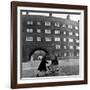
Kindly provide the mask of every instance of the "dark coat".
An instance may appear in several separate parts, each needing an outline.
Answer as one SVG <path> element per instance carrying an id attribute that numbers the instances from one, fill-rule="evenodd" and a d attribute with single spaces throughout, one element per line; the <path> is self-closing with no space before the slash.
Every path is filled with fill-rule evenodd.
<path id="1" fill-rule="evenodd" d="M 58 63 L 59 65 L 56 55 L 54 60 L 52 60 L 52 65 L 58 65 Z"/>
<path id="2" fill-rule="evenodd" d="M 45 56 L 44 58 L 43 56 L 43 58 L 38 68 L 39 71 L 47 71 L 46 67 L 46 63 L 48 63 Z"/>

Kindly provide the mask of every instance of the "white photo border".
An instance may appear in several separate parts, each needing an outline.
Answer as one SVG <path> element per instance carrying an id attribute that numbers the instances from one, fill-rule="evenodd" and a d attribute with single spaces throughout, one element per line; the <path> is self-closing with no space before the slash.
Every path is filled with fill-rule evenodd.
<path id="1" fill-rule="evenodd" d="M 25 84 L 30 83 L 28 84 L 33 83 L 37 83 L 52 82 L 56 82 L 71 81 L 84 80 L 84 10 L 80 10 L 68 9 L 59 9 L 45 8 L 40 8 L 36 7 L 38 8 L 34 7 L 22 7 L 18 6 L 17 9 L 17 83 L 19 84 L 23 84 L 27 83 Z M 29 9 L 34 10 L 44 11 L 42 10 L 46 11 L 44 10 L 49 11 L 55 11 L 53 12 L 57 11 L 61 11 L 66 12 L 64 11 L 69 12 L 77 12 L 81 13 L 80 22 L 79 26 L 81 26 L 79 28 L 80 32 L 79 30 L 80 34 L 80 58 L 79 62 L 80 66 L 79 71 L 80 69 L 80 75 L 66 76 L 59 76 L 55 77 L 57 76 L 53 77 L 42 77 L 36 78 L 38 77 L 30 78 L 25 78 L 21 79 L 20 76 L 20 70 L 21 72 L 20 68 L 21 70 L 20 66 L 21 68 L 20 64 L 21 66 L 20 62 L 21 64 L 20 59 L 20 10 L 31 10 Z"/>

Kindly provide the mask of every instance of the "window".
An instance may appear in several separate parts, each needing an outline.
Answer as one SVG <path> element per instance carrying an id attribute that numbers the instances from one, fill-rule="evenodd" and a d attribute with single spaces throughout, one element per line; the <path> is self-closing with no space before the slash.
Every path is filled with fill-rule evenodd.
<path id="1" fill-rule="evenodd" d="M 29 32 L 29 28 L 27 28 L 27 32 Z"/>
<path id="2" fill-rule="evenodd" d="M 41 29 L 37 29 L 37 33 L 41 33 Z"/>
<path id="3" fill-rule="evenodd" d="M 55 30 L 55 34 L 60 34 L 60 30 Z"/>
<path id="4" fill-rule="evenodd" d="M 47 34 L 51 34 L 51 30 L 47 29 L 45 29 L 45 33 Z"/>
<path id="5" fill-rule="evenodd" d="M 79 56 L 79 53 L 75 54 L 78 56 Z"/>
<path id="6" fill-rule="evenodd" d="M 70 49 L 73 49 L 73 46 L 69 46 Z"/>
<path id="7" fill-rule="evenodd" d="M 27 28 L 27 32 L 28 32 L 32 33 L 33 31 L 33 29 L 31 29 Z"/>
<path id="8" fill-rule="evenodd" d="M 60 41 L 60 38 L 59 37 L 55 37 L 55 41 Z"/>
<path id="9" fill-rule="evenodd" d="M 55 26 L 58 27 L 61 25 L 57 22 L 55 22 Z"/>
<path id="10" fill-rule="evenodd" d="M 41 37 L 37 37 L 37 41 L 41 41 Z"/>
<path id="11" fill-rule="evenodd" d="M 38 20 L 37 25 L 41 25 L 41 24 Z"/>
<path id="12" fill-rule="evenodd" d="M 69 38 L 69 42 L 73 42 L 73 39 Z"/>
<path id="13" fill-rule="evenodd" d="M 64 31 L 63 34 L 66 35 L 66 31 Z"/>
<path id="14" fill-rule="evenodd" d="M 33 41 L 33 37 L 26 37 L 26 41 Z"/>
<path id="15" fill-rule="evenodd" d="M 64 56 L 67 56 L 67 53 L 64 53 Z"/>
<path id="16" fill-rule="evenodd" d="M 73 35 L 73 32 L 69 32 L 69 35 Z"/>
<path id="17" fill-rule="evenodd" d="M 68 25 L 68 28 L 72 29 L 72 25 Z"/>
<path id="18" fill-rule="evenodd" d="M 60 49 L 60 45 L 56 45 L 56 49 Z"/>
<path id="19" fill-rule="evenodd" d="M 65 49 L 68 47 L 64 46 L 64 50 Z"/>
<path id="20" fill-rule="evenodd" d="M 66 38 L 63 38 L 63 41 L 66 42 Z"/>
<path id="21" fill-rule="evenodd" d="M 63 23 L 62 27 L 66 27 L 65 23 L 64 25 Z"/>
<path id="22" fill-rule="evenodd" d="M 28 26 L 29 25 L 32 25 L 33 23 L 33 21 L 27 21 Z"/>
<path id="23" fill-rule="evenodd" d="M 75 26 L 75 30 L 78 30 L 78 26 Z"/>
<path id="24" fill-rule="evenodd" d="M 78 37 L 80 35 L 77 33 L 74 34 Z"/>
<path id="25" fill-rule="evenodd" d="M 80 40 L 76 39 L 76 43 L 79 43 L 79 41 Z"/>
<path id="26" fill-rule="evenodd" d="M 22 15 L 26 15 L 27 14 L 24 10 L 22 13 Z"/>
<path id="27" fill-rule="evenodd" d="M 48 21 L 45 21 L 45 26 L 50 26 L 52 24 Z"/>
<path id="28" fill-rule="evenodd" d="M 45 41 L 52 41 L 50 37 L 45 37 Z"/>

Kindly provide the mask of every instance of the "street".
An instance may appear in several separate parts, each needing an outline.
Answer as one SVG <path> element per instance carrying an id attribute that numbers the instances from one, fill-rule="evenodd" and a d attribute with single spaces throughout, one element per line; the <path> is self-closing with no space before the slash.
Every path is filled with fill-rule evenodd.
<path id="1" fill-rule="evenodd" d="M 58 64 L 59 68 L 59 71 L 55 72 L 57 73 L 53 73 L 49 71 L 45 72 L 47 73 L 41 76 L 47 76 L 45 77 L 50 76 L 63 76 L 74 75 L 78 75 L 79 73 L 79 66 L 78 61 L 80 61 L 75 59 L 73 60 L 59 60 L 59 66 Z M 38 60 L 34 61 L 34 66 L 32 67 L 31 68 L 30 64 L 31 66 L 30 61 L 26 63 L 23 63 L 22 66 L 22 75 L 21 73 L 22 77 L 23 78 L 36 77 L 37 77 L 37 73 L 42 73 L 37 70 L 40 63 L 40 61 L 36 61 Z"/>

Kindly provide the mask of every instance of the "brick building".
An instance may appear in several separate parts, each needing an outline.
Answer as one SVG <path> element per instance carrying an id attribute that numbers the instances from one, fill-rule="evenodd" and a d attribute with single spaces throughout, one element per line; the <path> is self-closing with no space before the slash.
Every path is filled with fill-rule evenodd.
<path id="1" fill-rule="evenodd" d="M 50 16 L 34 15 L 28 15 L 28 12 L 25 12 L 25 11 L 21 13 L 21 49 L 22 55 L 21 53 L 22 59 L 23 61 L 27 61 L 30 60 L 30 57 L 35 50 L 43 50 L 51 55 L 57 55 L 59 60 L 61 59 L 65 60 L 63 59 L 79 59 L 79 22 L 74 21 L 70 20 L 70 15 L 68 15 L 66 19 L 54 17 L 52 17 L 52 13 L 50 13 Z"/>

